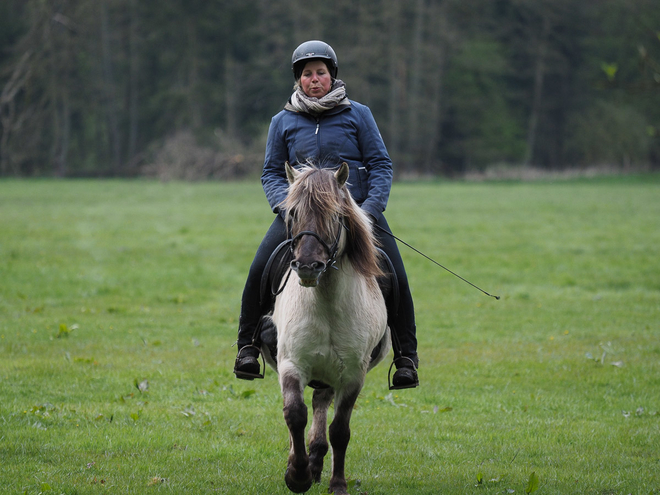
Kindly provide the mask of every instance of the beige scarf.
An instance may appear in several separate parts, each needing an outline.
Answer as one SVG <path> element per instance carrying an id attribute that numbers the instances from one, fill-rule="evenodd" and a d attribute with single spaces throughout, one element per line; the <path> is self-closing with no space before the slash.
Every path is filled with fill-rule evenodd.
<path id="1" fill-rule="evenodd" d="M 322 113 L 339 105 L 351 105 L 346 95 L 345 83 L 339 79 L 335 79 L 329 92 L 324 96 L 320 98 L 311 97 L 305 94 L 300 85 L 295 85 L 295 90 L 285 108 L 298 112 L 303 112 L 317 115 Z"/>

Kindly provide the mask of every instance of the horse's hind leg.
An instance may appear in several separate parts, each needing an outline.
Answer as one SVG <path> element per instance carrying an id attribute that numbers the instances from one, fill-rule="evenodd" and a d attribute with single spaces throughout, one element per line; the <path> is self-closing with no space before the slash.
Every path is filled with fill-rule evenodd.
<path id="1" fill-rule="evenodd" d="M 324 458 L 329 448 L 326 434 L 327 424 L 327 412 L 334 396 L 334 390 L 329 388 L 315 390 L 313 394 L 312 404 L 313 408 L 313 418 L 312 425 L 308 433 L 309 455 L 309 459 L 310 467 L 314 481 L 319 483 L 321 478 Z"/>
<path id="2" fill-rule="evenodd" d="M 290 490 L 296 493 L 302 493 L 308 491 L 313 482 L 311 471 L 309 467 L 309 458 L 305 446 L 305 429 L 307 422 L 307 407 L 304 403 L 303 387 L 299 378 L 292 374 L 281 375 L 280 381 L 284 402 L 283 412 L 285 420 L 289 429 L 291 446 L 285 478 L 285 482 Z"/>
<path id="3" fill-rule="evenodd" d="M 352 411 L 362 386 L 358 386 L 350 391 L 343 391 L 337 394 L 335 401 L 335 416 L 329 428 L 329 432 L 330 442 L 332 446 L 332 474 L 329 486 L 329 492 L 338 495 L 347 495 L 347 484 L 345 478 L 345 457 L 347 448 L 350 438 L 350 420 Z"/>

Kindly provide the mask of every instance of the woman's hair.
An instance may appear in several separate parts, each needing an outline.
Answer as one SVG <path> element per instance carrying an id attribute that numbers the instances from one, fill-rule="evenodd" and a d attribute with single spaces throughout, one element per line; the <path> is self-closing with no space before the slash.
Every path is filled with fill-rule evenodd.
<path id="1" fill-rule="evenodd" d="M 326 66 L 333 80 L 336 78 L 333 75 L 333 68 L 331 60 L 320 58 L 314 58 L 312 59 L 305 59 L 301 61 L 294 65 L 294 78 L 297 84 L 299 82 L 304 68 L 308 62 L 317 61 L 322 61 Z"/>

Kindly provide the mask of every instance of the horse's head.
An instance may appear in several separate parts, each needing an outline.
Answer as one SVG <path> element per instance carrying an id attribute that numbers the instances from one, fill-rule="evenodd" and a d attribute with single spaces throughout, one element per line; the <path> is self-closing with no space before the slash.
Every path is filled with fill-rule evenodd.
<path id="1" fill-rule="evenodd" d="M 383 274 L 379 266 L 376 243 L 368 216 L 355 202 L 346 186 L 349 175 L 349 167 L 345 162 L 336 171 L 308 166 L 298 171 L 286 163 L 285 168 L 290 187 L 288 195 L 282 205 L 286 212 L 286 220 L 293 237 L 292 243 L 293 259 L 290 266 L 299 276 L 301 285 L 308 287 L 317 287 L 321 275 L 331 267 L 338 268 L 334 265 L 341 257 L 347 256 L 356 272 L 365 277 L 377 277 Z"/>
<path id="2" fill-rule="evenodd" d="M 343 219 L 345 215 L 345 203 L 349 192 L 344 188 L 349 174 L 348 164 L 344 163 L 336 172 L 326 169 L 307 167 L 298 172 L 286 162 L 286 172 L 290 185 L 289 194 L 284 204 L 287 212 L 287 221 L 293 237 L 292 243 L 293 259 L 290 266 L 299 276 L 301 285 L 308 287 L 317 287 L 320 276 L 335 263 L 342 247 L 343 233 Z"/>

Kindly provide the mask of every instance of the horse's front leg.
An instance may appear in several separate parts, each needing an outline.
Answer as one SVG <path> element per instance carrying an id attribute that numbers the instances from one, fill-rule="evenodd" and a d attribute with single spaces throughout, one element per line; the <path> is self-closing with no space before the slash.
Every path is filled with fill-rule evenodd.
<path id="1" fill-rule="evenodd" d="M 314 482 L 319 483 L 321 478 L 323 467 L 324 458 L 327 453 L 329 447 L 326 434 L 327 424 L 327 413 L 334 396 L 334 391 L 330 388 L 318 389 L 314 391 L 312 403 L 313 409 L 313 421 L 308 436 L 310 466 Z"/>
<path id="2" fill-rule="evenodd" d="M 309 465 L 309 459 L 305 446 L 305 429 L 307 422 L 307 407 L 304 402 L 304 388 L 299 377 L 292 373 L 282 375 L 280 380 L 284 405 L 283 409 L 284 417 L 290 433 L 290 451 L 287 468 L 285 475 L 285 481 L 288 488 L 295 493 L 302 493 L 308 491 L 313 482 L 312 474 Z"/>
<path id="3" fill-rule="evenodd" d="M 350 420 L 352 411 L 358 396 L 361 389 L 361 385 L 348 390 L 342 390 L 335 399 L 335 416 L 329 428 L 329 432 L 330 442 L 332 446 L 332 474 L 329 486 L 329 492 L 338 495 L 348 495 L 345 477 L 345 459 L 347 447 L 350 439 Z"/>

